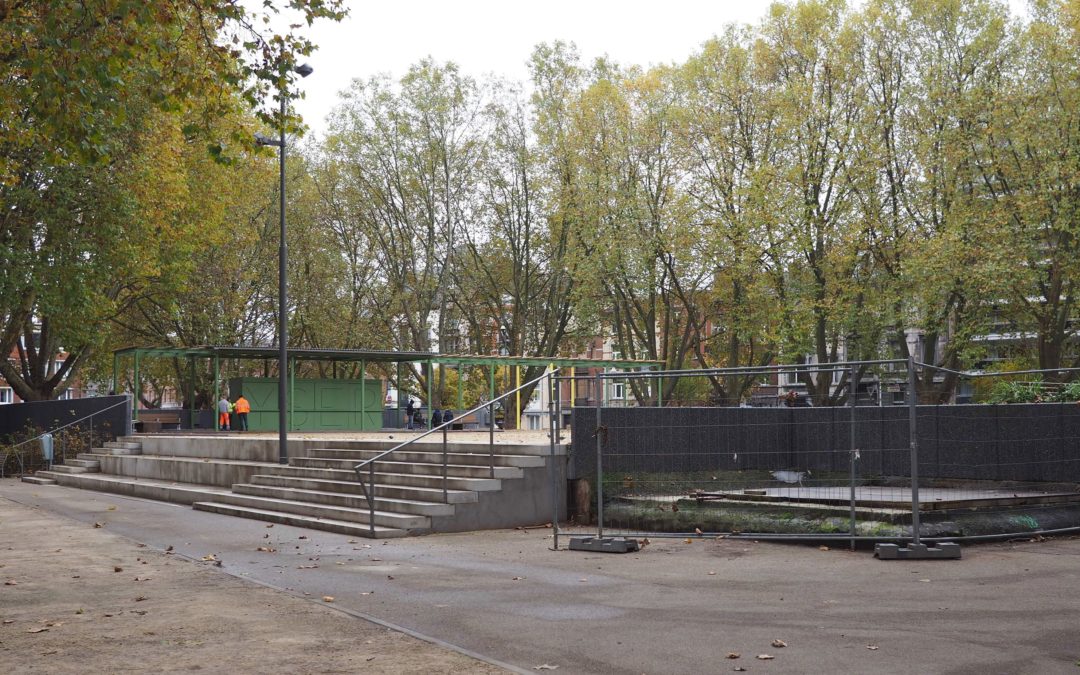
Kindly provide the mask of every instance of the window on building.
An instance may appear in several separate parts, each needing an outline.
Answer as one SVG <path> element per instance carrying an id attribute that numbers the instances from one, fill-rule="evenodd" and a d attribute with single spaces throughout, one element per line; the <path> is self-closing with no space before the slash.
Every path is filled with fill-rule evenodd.
<path id="1" fill-rule="evenodd" d="M 0 387 L 0 404 L 10 404 L 14 402 L 13 396 L 13 392 L 12 388 L 8 387 Z"/>
<path id="2" fill-rule="evenodd" d="M 625 383 L 618 382 L 612 384 L 612 398 L 618 400 L 625 399 Z"/>

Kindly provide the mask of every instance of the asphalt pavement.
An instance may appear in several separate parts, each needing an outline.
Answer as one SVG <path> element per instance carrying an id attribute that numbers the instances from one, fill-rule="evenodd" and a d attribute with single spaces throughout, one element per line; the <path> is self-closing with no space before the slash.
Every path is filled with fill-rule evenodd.
<path id="1" fill-rule="evenodd" d="M 218 570 L 313 600 L 331 594 L 338 606 L 528 671 L 543 672 L 557 666 L 560 673 L 688 673 L 746 671 L 764 673 L 1080 673 L 1080 538 L 965 546 L 961 561 L 878 561 L 869 552 L 729 539 L 654 539 L 638 553 L 619 555 L 552 550 L 551 530 L 506 530 L 374 541 L 197 511 L 187 507 L 55 486 L 36 486 L 0 479 L 0 496 L 118 534 L 149 546 L 197 559 L 211 554 L 222 563 Z"/>

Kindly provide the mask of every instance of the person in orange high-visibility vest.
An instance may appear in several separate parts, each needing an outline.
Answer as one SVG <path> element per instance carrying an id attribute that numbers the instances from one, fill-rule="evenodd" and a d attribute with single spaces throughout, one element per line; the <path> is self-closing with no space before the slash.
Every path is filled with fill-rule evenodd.
<path id="1" fill-rule="evenodd" d="M 239 431 L 248 431 L 248 414 L 251 410 L 250 404 L 246 398 L 241 394 L 234 403 L 234 411 L 237 419 Z"/>

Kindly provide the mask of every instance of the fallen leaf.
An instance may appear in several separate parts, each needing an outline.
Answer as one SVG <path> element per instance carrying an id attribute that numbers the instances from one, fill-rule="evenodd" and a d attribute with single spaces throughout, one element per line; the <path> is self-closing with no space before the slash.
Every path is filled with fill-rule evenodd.
<path id="1" fill-rule="evenodd" d="M 533 670 L 555 670 L 560 667 L 557 665 L 550 665 L 545 663 L 534 667 Z"/>
<path id="2" fill-rule="evenodd" d="M 709 570 L 708 575 L 716 575 L 716 572 L 714 571 L 710 571 Z"/>
<path id="3" fill-rule="evenodd" d="M 679 510 L 677 503 L 672 503 L 671 509 L 672 507 L 672 512 L 678 512 Z"/>
<path id="4" fill-rule="evenodd" d="M 10 619 L 6 619 L 8 620 L 4 620 L 1 622 L 5 625 L 14 623 L 14 620 Z"/>
<path id="5" fill-rule="evenodd" d="M 581 578 L 580 577 L 579 582 L 583 582 L 583 583 L 588 581 L 588 579 L 586 578 Z"/>
<path id="6" fill-rule="evenodd" d="M 929 579 L 919 579 L 918 582 L 928 583 L 932 580 Z"/>
<path id="7" fill-rule="evenodd" d="M 135 598 L 134 602 L 139 602 L 147 600 L 147 596 L 142 596 L 140 595 Z"/>
<path id="8" fill-rule="evenodd" d="M 332 596 L 326 595 L 322 597 L 322 601 L 326 603 L 333 603 L 336 599 Z"/>
<path id="9" fill-rule="evenodd" d="M 867 648 L 869 650 L 873 650 L 875 651 L 879 649 L 879 646 L 875 645 L 867 645 L 866 649 Z"/>
<path id="10" fill-rule="evenodd" d="M 257 547 L 256 551 L 263 552 L 267 552 L 269 553 L 276 552 L 276 549 L 271 547 Z"/>
<path id="11" fill-rule="evenodd" d="M 151 578 L 149 577 L 138 577 L 138 576 L 134 578 L 134 581 L 139 582 L 143 582 L 151 580 Z"/>
<path id="12" fill-rule="evenodd" d="M 390 580 L 394 580 L 394 576 L 390 575 L 387 575 L 387 579 Z"/>
<path id="13" fill-rule="evenodd" d="M 689 538 L 685 539 L 685 541 L 686 544 L 692 544 L 693 542 L 693 540 Z"/>
<path id="14" fill-rule="evenodd" d="M 123 568 L 119 566 L 114 566 L 114 572 L 117 573 L 122 572 L 123 570 Z"/>
<path id="15" fill-rule="evenodd" d="M 273 528 L 274 526 L 274 524 L 268 524 L 264 527 L 269 528 Z"/>
<path id="16" fill-rule="evenodd" d="M 787 647 L 787 643 L 779 639 L 775 639 L 771 642 L 771 646 L 775 648 L 783 648 Z"/>
<path id="17" fill-rule="evenodd" d="M 302 535 L 297 538 L 303 540 L 304 540 L 308 538 L 309 537 L 305 536 Z"/>
<path id="18" fill-rule="evenodd" d="M 174 547 L 172 545 L 168 545 L 165 550 L 168 553 L 172 552 Z"/>
<path id="19" fill-rule="evenodd" d="M 702 536 L 703 534 L 702 530 L 699 528 L 695 528 L 695 532 L 698 536 Z"/>
<path id="20" fill-rule="evenodd" d="M 827 546 L 823 545 L 821 546 L 819 546 L 819 550 L 824 551 L 828 551 L 831 549 Z"/>
<path id="21" fill-rule="evenodd" d="M 35 627 L 37 628 L 32 628 L 27 630 L 26 632 L 29 633 L 39 633 L 48 631 L 50 629 L 47 627 Z"/>
<path id="22" fill-rule="evenodd" d="M 517 581 L 521 580 L 525 580 L 525 577 L 517 576 L 516 576 L 512 578 L 512 580 Z"/>
<path id="23" fill-rule="evenodd" d="M 727 659 L 736 659 L 740 658 L 741 654 L 739 653 L 733 652 L 729 652 L 726 656 Z"/>
<path id="24" fill-rule="evenodd" d="M 19 583 L 13 580 L 8 580 L 6 581 L 5 581 L 4 585 L 9 586 L 19 585 L 17 584 Z"/>
<path id="25" fill-rule="evenodd" d="M 116 511 L 117 509 L 118 508 L 114 505 L 110 505 L 107 509 L 109 511 Z"/>
<path id="26" fill-rule="evenodd" d="M 94 528 L 99 528 L 103 527 L 103 524 L 98 522 L 95 522 L 93 525 Z"/>
<path id="27" fill-rule="evenodd" d="M 775 659 L 775 657 L 771 655 L 767 654 L 760 654 L 755 657 L 759 660 L 771 660 Z"/>
<path id="28" fill-rule="evenodd" d="M 269 538 L 269 533 L 265 533 L 263 536 L 264 539 Z"/>
<path id="29" fill-rule="evenodd" d="M 209 554 L 207 555 L 202 557 L 201 560 L 203 561 L 207 561 L 211 562 L 216 561 L 218 560 L 214 554 Z"/>
<path id="30" fill-rule="evenodd" d="M 739 672 L 743 672 L 747 671 L 747 669 L 741 666 L 734 666 L 733 671 Z"/>
<path id="31" fill-rule="evenodd" d="M 75 614 L 80 615 L 84 613 L 84 609 L 80 608 L 75 611 Z"/>
<path id="32" fill-rule="evenodd" d="M 359 543 L 358 540 L 348 540 L 347 544 L 348 543 L 352 544 Z"/>
<path id="33" fill-rule="evenodd" d="M 299 569 L 314 569 L 320 567 L 316 564 L 312 565 L 302 565 L 297 568 Z"/>

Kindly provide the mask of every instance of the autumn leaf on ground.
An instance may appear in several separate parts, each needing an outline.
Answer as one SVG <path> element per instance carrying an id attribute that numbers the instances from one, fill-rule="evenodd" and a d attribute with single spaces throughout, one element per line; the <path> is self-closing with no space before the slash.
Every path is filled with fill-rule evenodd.
<path id="1" fill-rule="evenodd" d="M 550 665 L 545 663 L 534 667 L 533 670 L 541 671 L 542 670 L 555 670 L 560 667 L 557 665 Z"/>
<path id="2" fill-rule="evenodd" d="M 123 568 L 119 566 L 114 566 L 114 572 L 117 573 L 122 572 L 123 570 Z"/>
<path id="3" fill-rule="evenodd" d="M 278 550 L 272 547 L 265 547 L 259 546 L 256 550 L 260 552 L 266 552 L 270 553 L 275 552 Z"/>
<path id="4" fill-rule="evenodd" d="M 146 596 L 137 596 L 134 601 L 139 602 L 144 601 L 148 599 Z"/>
<path id="5" fill-rule="evenodd" d="M 869 650 L 875 650 L 875 651 L 879 649 L 879 646 L 870 644 L 866 648 Z"/>
<path id="6" fill-rule="evenodd" d="M 322 601 L 326 603 L 333 603 L 336 599 L 332 596 L 327 595 L 322 597 Z"/>
<path id="7" fill-rule="evenodd" d="M 745 667 L 739 666 L 735 666 L 732 671 L 741 672 L 745 672 L 747 669 Z"/>
<path id="8" fill-rule="evenodd" d="M 511 579 L 515 581 L 525 580 L 525 577 L 517 576 L 516 576 Z"/>
<path id="9" fill-rule="evenodd" d="M 726 656 L 727 659 L 736 659 L 740 658 L 741 654 L 739 653 L 733 652 L 729 652 Z"/>
<path id="10" fill-rule="evenodd" d="M 99 528 L 103 527 L 103 524 L 98 522 L 95 522 L 93 525 L 94 528 Z"/>
<path id="11" fill-rule="evenodd" d="M 775 639 L 771 642 L 771 646 L 775 648 L 783 648 L 787 647 L 787 643 L 779 639 Z"/>
<path id="12" fill-rule="evenodd" d="M 204 561 L 213 562 L 218 560 L 214 554 L 209 554 L 207 555 L 202 557 L 201 560 Z"/>
<path id="13" fill-rule="evenodd" d="M 274 524 L 268 524 L 264 527 L 269 528 L 273 528 L 274 526 Z"/>
<path id="14" fill-rule="evenodd" d="M 110 505 L 107 509 L 109 511 L 116 511 L 117 509 L 118 508 L 114 505 Z"/>
<path id="15" fill-rule="evenodd" d="M 689 538 L 685 539 L 685 541 L 686 544 L 692 544 L 693 542 L 693 540 Z"/>
<path id="16" fill-rule="evenodd" d="M 165 550 L 167 554 L 173 552 L 174 547 L 172 545 L 168 545 Z"/>
<path id="17" fill-rule="evenodd" d="M 30 633 L 39 633 L 48 631 L 50 629 L 47 627 L 37 627 L 35 628 L 29 629 L 25 632 Z"/>
<path id="18" fill-rule="evenodd" d="M 19 585 L 17 584 L 19 583 L 13 580 L 8 580 L 4 582 L 4 585 L 9 586 Z"/>
<path id="19" fill-rule="evenodd" d="M 767 654 L 760 654 L 755 657 L 759 660 L 771 660 L 775 659 L 775 657 L 771 655 Z"/>
<path id="20" fill-rule="evenodd" d="M 830 549 L 830 547 L 823 545 L 821 546 L 819 546 L 819 550 L 824 551 L 829 551 Z"/>

